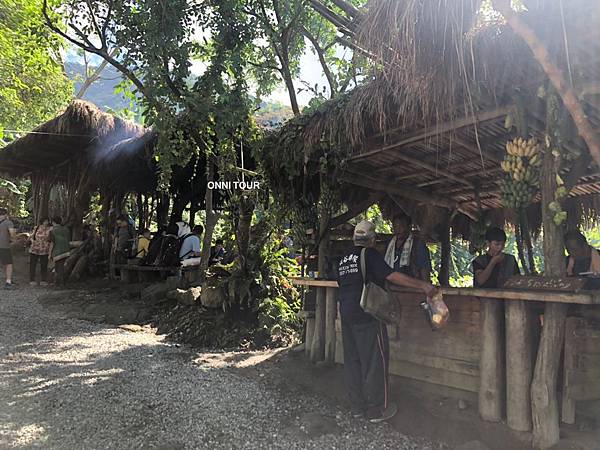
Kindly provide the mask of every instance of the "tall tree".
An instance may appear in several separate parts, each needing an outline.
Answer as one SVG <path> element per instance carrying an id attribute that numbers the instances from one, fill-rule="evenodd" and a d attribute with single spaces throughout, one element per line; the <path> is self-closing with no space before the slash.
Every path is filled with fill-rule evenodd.
<path id="1" fill-rule="evenodd" d="M 4 135 L 3 130 L 8 129 L 21 131 L 26 131 L 51 117 L 68 102 L 72 94 L 72 85 L 63 72 L 60 57 L 63 40 L 44 27 L 44 19 L 40 11 L 42 0 L 6 0 L 0 3 L 0 143 Z"/>
<path id="2" fill-rule="evenodd" d="M 55 32 L 86 52 L 98 55 L 122 73 L 133 85 L 142 100 L 147 124 L 152 126 L 159 135 L 154 157 L 161 170 L 161 185 L 167 189 L 174 166 L 185 166 L 193 158 L 199 162 L 205 162 L 207 182 L 217 176 L 226 177 L 230 175 L 222 172 L 228 167 L 220 162 L 236 158 L 239 141 L 245 138 L 250 126 L 249 114 L 250 108 L 245 81 L 245 55 L 254 36 L 253 27 L 241 9 L 242 3 L 238 0 L 191 2 L 184 0 L 148 0 L 141 2 L 129 2 L 118 0 L 65 0 L 61 22 L 56 20 L 48 2 L 44 0 L 44 13 L 48 26 Z M 207 224 L 204 240 L 204 251 L 209 251 L 215 219 L 212 192 L 207 189 L 205 200 Z M 200 77 L 193 78 L 190 68 L 194 59 L 206 69 Z M 203 257 L 203 263 L 207 265 L 208 257 Z"/>

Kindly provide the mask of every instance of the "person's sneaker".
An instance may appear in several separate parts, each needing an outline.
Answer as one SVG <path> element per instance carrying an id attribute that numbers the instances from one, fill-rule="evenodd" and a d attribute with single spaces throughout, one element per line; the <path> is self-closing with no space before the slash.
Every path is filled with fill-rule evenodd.
<path id="1" fill-rule="evenodd" d="M 32 280 L 29 284 L 31 285 L 29 286 L 37 286 L 37 282 L 33 281 Z"/>
<path id="2" fill-rule="evenodd" d="M 398 411 L 397 404 L 391 401 L 385 409 L 381 408 L 376 409 L 368 415 L 368 420 L 372 423 L 379 423 L 388 420 L 394 416 Z"/>
<path id="3" fill-rule="evenodd" d="M 362 418 L 365 417 L 365 410 L 353 409 L 351 413 L 352 417 L 356 419 Z"/>
<path id="4" fill-rule="evenodd" d="M 39 286 L 49 286 L 49 283 L 45 281 L 41 281 L 39 284 L 41 285 Z"/>
<path id="5" fill-rule="evenodd" d="M 6 282 L 5 285 L 5 289 L 12 289 L 16 286 L 15 285 L 14 283 L 10 283 Z"/>

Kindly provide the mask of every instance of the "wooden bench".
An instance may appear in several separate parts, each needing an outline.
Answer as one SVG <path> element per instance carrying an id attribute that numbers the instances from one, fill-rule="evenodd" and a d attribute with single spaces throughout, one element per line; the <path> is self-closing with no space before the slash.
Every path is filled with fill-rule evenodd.
<path id="1" fill-rule="evenodd" d="M 120 271 L 121 277 L 121 281 L 125 283 L 130 283 L 154 281 L 158 278 L 163 279 L 170 275 L 176 274 L 181 272 L 182 276 L 186 283 L 191 283 L 198 280 L 200 270 L 200 266 L 189 266 L 185 267 L 177 266 L 149 266 L 133 264 L 115 264 L 111 267 Z"/>

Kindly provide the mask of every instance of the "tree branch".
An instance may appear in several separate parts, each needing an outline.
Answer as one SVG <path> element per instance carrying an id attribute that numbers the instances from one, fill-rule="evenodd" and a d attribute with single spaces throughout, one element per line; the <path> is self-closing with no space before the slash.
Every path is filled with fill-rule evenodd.
<path id="1" fill-rule="evenodd" d="M 311 7 L 318 13 L 323 17 L 330 22 L 340 30 L 343 34 L 354 35 L 355 27 L 353 23 L 347 19 L 337 14 L 330 9 L 318 0 L 309 0 Z"/>
<path id="2" fill-rule="evenodd" d="M 331 0 L 333 4 L 334 4 L 343 11 L 355 20 L 361 19 L 363 17 L 363 13 L 359 10 L 353 5 L 344 0 Z"/>
<path id="3" fill-rule="evenodd" d="M 494 9 L 501 13 L 515 33 L 522 38 L 532 52 L 534 57 L 547 75 L 573 119 L 579 133 L 585 142 L 596 164 L 600 167 L 600 137 L 595 131 L 586 116 L 582 106 L 578 99 L 574 89 L 567 81 L 559 67 L 554 63 L 548 50 L 532 28 L 512 9 L 510 0 L 493 0 Z"/>
<path id="4" fill-rule="evenodd" d="M 372 205 L 378 202 L 384 198 L 387 194 L 384 192 L 375 192 L 368 197 L 364 200 L 355 205 L 351 208 L 349 208 L 347 212 L 335 217 L 331 217 L 329 224 L 329 228 L 335 228 L 345 223 L 349 220 L 355 217 L 367 209 Z"/>
<path id="5" fill-rule="evenodd" d="M 335 79 L 331 71 L 328 66 L 325 58 L 324 53 L 319 44 L 316 38 L 303 26 L 301 29 L 302 34 L 311 42 L 317 54 L 330 88 L 330 97 L 333 98 L 337 93 L 337 87 Z"/>

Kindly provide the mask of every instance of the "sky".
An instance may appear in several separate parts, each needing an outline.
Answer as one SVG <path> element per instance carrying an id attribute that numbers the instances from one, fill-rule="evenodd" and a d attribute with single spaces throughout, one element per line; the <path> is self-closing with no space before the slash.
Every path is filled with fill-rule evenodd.
<path id="1" fill-rule="evenodd" d="M 302 81 L 307 82 L 311 87 L 318 83 L 319 87 L 327 86 L 327 82 L 322 70 L 320 63 L 309 42 L 307 42 L 306 49 L 300 60 L 300 73 L 299 78 L 294 80 L 297 93 L 297 98 L 300 106 L 306 106 L 314 95 L 311 92 L 306 90 Z M 262 99 L 271 102 L 278 102 L 290 106 L 290 102 L 288 92 L 283 83 L 271 94 Z M 83 57 L 78 53 L 76 49 L 70 46 L 66 53 L 66 60 L 83 64 Z M 198 62 L 192 62 L 191 70 L 194 75 L 201 75 L 204 71 L 205 64 Z M 91 65 L 98 65 L 101 61 L 100 57 L 93 55 L 87 55 Z M 301 90 L 298 94 L 299 88 Z"/>

